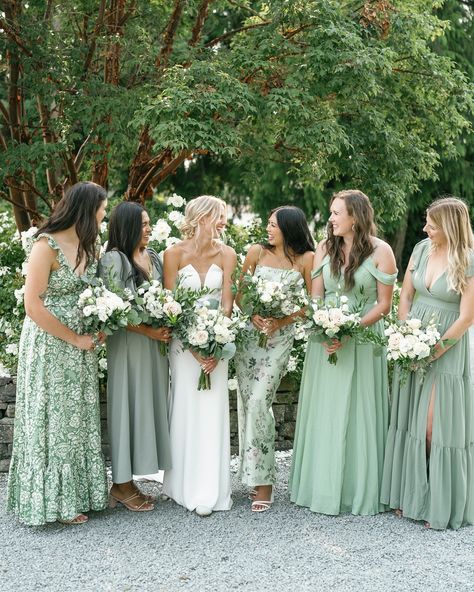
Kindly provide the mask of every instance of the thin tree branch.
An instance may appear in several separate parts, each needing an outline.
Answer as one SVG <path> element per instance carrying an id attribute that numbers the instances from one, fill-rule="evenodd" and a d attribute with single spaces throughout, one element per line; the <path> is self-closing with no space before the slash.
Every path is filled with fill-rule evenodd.
<path id="1" fill-rule="evenodd" d="M 0 190 L 0 197 L 10 203 L 16 207 L 29 213 L 36 217 L 39 217 L 39 213 L 37 211 L 33 210 L 25 205 L 17 202 L 10 198 L 5 192 Z"/>
<path id="2" fill-rule="evenodd" d="M 106 0 L 101 0 L 99 8 L 99 12 L 97 18 L 91 38 L 83 69 L 83 79 L 89 70 L 95 51 L 97 38 L 104 23 L 105 8 L 106 4 Z"/>
<path id="3" fill-rule="evenodd" d="M 262 27 L 267 26 L 273 22 L 272 20 L 268 20 L 261 23 L 258 23 L 241 27 L 228 32 L 215 38 L 203 46 L 207 48 L 211 47 L 217 44 L 238 33 L 249 30 Z"/>
<path id="4" fill-rule="evenodd" d="M 11 40 L 27 55 L 32 58 L 33 54 L 24 43 L 17 31 L 6 22 L 6 20 L 0 17 L 0 26 Z"/>
<path id="5" fill-rule="evenodd" d="M 247 11 L 258 18 L 263 21 L 265 21 L 265 20 L 257 11 L 234 0 L 227 0 L 230 4 Z"/>

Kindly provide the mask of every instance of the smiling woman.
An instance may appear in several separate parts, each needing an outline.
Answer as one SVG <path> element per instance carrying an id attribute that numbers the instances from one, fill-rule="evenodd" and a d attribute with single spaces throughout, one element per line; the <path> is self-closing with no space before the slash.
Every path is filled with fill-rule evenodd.
<path id="1" fill-rule="evenodd" d="M 153 505 L 148 497 L 141 494 L 132 480 L 134 474 L 151 474 L 170 467 L 168 412 L 168 360 L 159 352 L 159 341 L 168 342 L 170 335 L 169 328 L 156 329 L 144 324 L 119 330 L 107 339 L 108 381 L 107 385 L 108 401 L 108 428 L 111 450 L 113 484 L 110 493 L 111 505 L 122 504 L 131 511 L 147 511 L 153 509 Z M 110 219 L 107 251 L 99 262 L 99 273 L 112 290 L 128 288 L 134 294 L 144 281 L 154 280 L 162 281 L 162 265 L 156 252 L 147 248 L 151 231 L 149 216 L 140 205 L 130 202 L 122 202 L 113 211 Z"/>

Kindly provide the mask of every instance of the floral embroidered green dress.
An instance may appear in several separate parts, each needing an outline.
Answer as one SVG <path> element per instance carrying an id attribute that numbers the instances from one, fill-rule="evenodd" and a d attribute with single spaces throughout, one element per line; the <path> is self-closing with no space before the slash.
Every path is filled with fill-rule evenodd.
<path id="1" fill-rule="evenodd" d="M 97 357 L 95 352 L 81 350 L 41 329 L 31 318 L 25 317 L 20 343 L 17 379 L 17 391 L 13 449 L 8 482 L 7 509 L 17 514 L 20 520 L 29 525 L 39 525 L 59 520 L 69 520 L 84 512 L 104 509 L 107 504 L 107 481 L 101 446 L 100 415 L 99 410 Z M 47 290 L 43 296 L 45 307 L 64 324 L 77 333 L 81 332 L 80 314 L 77 305 L 78 296 L 85 287 L 84 282 L 77 276 L 52 236 L 42 234 L 37 238 L 46 237 L 51 248 L 56 249 L 59 268 L 51 272 Z M 96 266 L 94 262 L 86 269 L 86 276 L 95 276 Z"/>
<path id="2" fill-rule="evenodd" d="M 276 392 L 282 378 L 285 374 L 294 341 L 294 325 L 290 324 L 269 337 L 267 348 L 258 347 L 259 333 L 255 330 L 251 339 L 242 347 L 238 349 L 235 358 L 236 374 L 239 385 L 238 402 L 240 467 L 239 472 L 242 482 L 249 487 L 260 485 L 273 485 L 276 480 L 275 453 L 275 421 L 272 408 Z M 295 282 L 301 280 L 301 273 L 296 270 L 280 269 L 257 264 L 254 275 L 265 279 L 278 282 L 284 279 Z"/>

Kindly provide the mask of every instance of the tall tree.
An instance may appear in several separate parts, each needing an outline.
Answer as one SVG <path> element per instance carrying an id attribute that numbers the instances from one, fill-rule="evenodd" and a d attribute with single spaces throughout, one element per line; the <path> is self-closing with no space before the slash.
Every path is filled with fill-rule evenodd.
<path id="1" fill-rule="evenodd" d="M 7 58 L 0 72 L 3 83 L 0 98 L 2 118 L 0 164 L 1 196 L 13 203 L 18 226 L 23 229 L 60 195 L 64 187 L 80 178 L 92 178 L 134 200 L 143 200 L 190 157 L 201 154 L 240 163 L 246 172 L 248 186 L 257 184 L 262 172 L 280 165 L 302 191 L 309 205 L 317 206 L 322 187 L 342 183 L 368 190 L 384 220 L 394 219 L 422 179 L 429 178 L 438 162 L 440 150 L 448 156 L 456 151 L 455 143 L 467 125 L 472 99 L 466 77 L 450 59 L 433 51 L 432 41 L 445 35 L 446 24 L 431 11 L 440 3 L 426 0 L 291 0 L 250 1 L 220 0 L 85 0 L 39 1 L 4 0 L 0 53 Z"/>

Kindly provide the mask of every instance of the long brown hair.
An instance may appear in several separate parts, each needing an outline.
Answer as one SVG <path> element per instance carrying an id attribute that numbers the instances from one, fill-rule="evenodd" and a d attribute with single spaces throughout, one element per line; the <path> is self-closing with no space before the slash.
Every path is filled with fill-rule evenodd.
<path id="1" fill-rule="evenodd" d="M 355 284 L 354 275 L 359 266 L 375 251 L 370 237 L 376 234 L 373 209 L 369 199 L 364 193 L 358 190 L 343 190 L 333 195 L 330 204 L 337 198 L 344 200 L 348 214 L 354 218 L 353 230 L 355 235 L 344 272 L 345 289 L 349 290 L 353 288 Z M 342 268 L 346 262 L 343 249 L 344 241 L 343 237 L 333 235 L 332 223 L 328 223 L 328 235 L 326 241 L 326 247 L 330 260 L 331 274 L 335 277 L 339 276 Z"/>
<path id="2" fill-rule="evenodd" d="M 99 230 L 96 214 L 102 203 L 107 197 L 106 189 L 92 182 L 79 182 L 68 189 L 57 205 L 50 217 L 39 229 L 36 235 L 43 233 L 54 233 L 74 226 L 79 239 L 79 245 L 76 260 L 75 270 L 79 265 L 85 255 L 86 261 L 86 268 L 97 256 L 96 242 Z"/>

